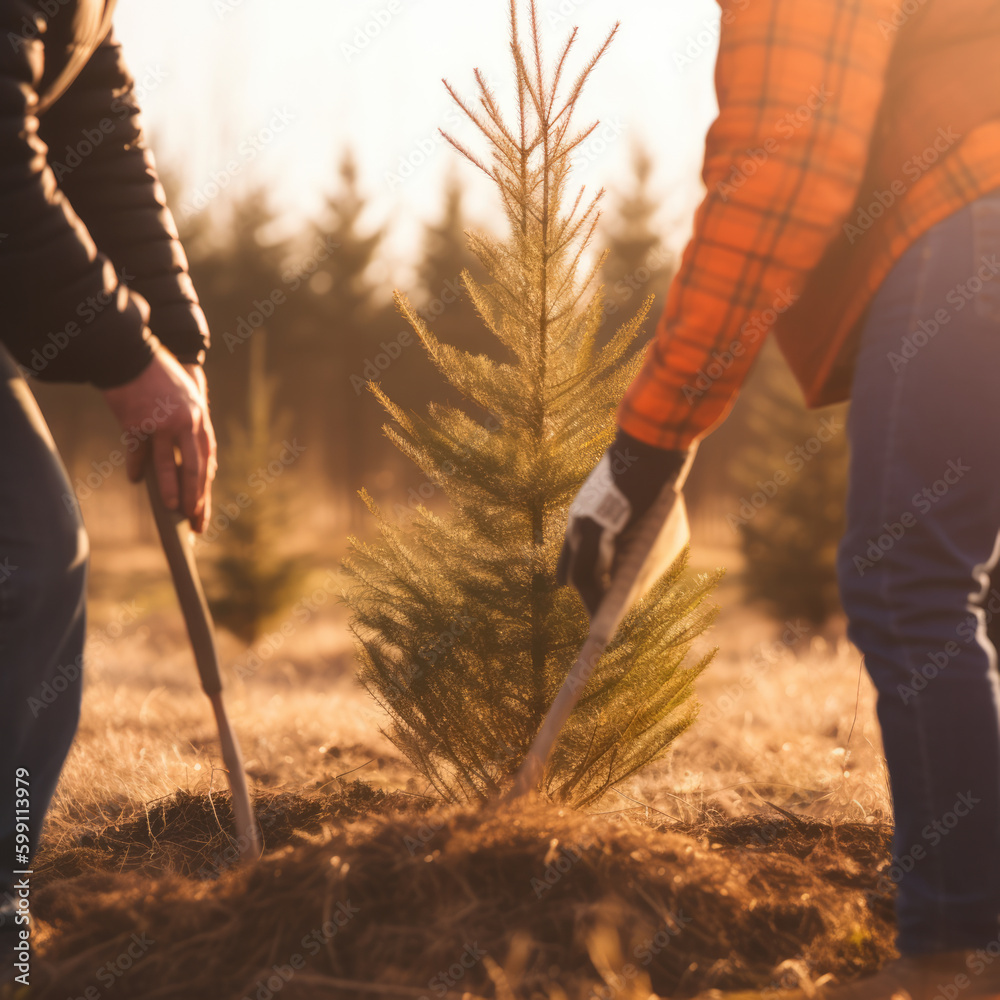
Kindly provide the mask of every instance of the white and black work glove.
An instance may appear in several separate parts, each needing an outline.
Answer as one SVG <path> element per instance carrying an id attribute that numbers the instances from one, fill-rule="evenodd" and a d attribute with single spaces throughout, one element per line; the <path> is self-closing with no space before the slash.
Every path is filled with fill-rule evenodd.
<path id="1" fill-rule="evenodd" d="M 614 565 L 619 541 L 632 526 L 653 504 L 667 483 L 677 480 L 689 457 L 689 451 L 660 449 L 635 439 L 619 429 L 614 441 L 583 485 L 570 507 L 565 539 L 557 567 L 557 582 L 561 585 L 570 583 L 577 589 L 592 618 L 605 592 L 610 574 Z"/>

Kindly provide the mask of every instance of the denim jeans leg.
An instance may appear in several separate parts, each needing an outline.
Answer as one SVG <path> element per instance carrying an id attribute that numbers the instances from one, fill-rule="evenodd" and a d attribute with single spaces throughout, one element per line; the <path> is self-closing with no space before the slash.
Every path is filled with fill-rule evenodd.
<path id="1" fill-rule="evenodd" d="M 46 813 L 77 726 L 81 697 L 88 545 L 76 499 L 47 428 L 28 387 L 7 352 L 0 345 L 0 887 L 11 882 L 13 869 L 31 867 L 16 860 L 15 771 L 25 769 L 29 789 L 28 852 L 34 854 Z"/>
<path id="2" fill-rule="evenodd" d="M 847 529 L 838 553 L 839 583 L 852 638 L 878 691 L 878 713 L 891 782 L 895 819 L 892 870 L 872 891 L 882 893 L 897 885 L 898 947 L 904 955 L 986 945 L 1000 934 L 1000 720 L 996 650 L 986 629 L 1000 604 L 989 578 L 1000 557 L 1000 249 L 1000 197 L 993 194 L 943 220 L 909 248 L 880 289 L 865 320 L 853 386 L 849 429 L 851 452 Z"/>

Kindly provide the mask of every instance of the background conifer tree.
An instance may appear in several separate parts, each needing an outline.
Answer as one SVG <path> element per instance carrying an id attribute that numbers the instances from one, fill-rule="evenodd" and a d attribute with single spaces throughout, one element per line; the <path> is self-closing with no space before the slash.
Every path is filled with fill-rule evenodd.
<path id="1" fill-rule="evenodd" d="M 468 271 L 477 281 L 485 277 L 481 264 L 469 247 L 468 225 L 463 206 L 463 190 L 456 174 L 450 173 L 445 183 L 440 217 L 424 226 L 423 251 L 417 274 L 422 300 L 416 311 L 442 341 L 474 354 L 483 354 L 495 360 L 503 360 L 505 348 L 480 321 L 475 306 L 463 287 L 463 274 Z M 428 353 L 418 349 L 407 354 L 405 384 L 386 379 L 383 386 L 398 405 L 408 408 L 425 405 L 426 399 L 446 399 L 452 389 Z M 481 408 L 472 408 L 477 417 L 486 416 Z M 419 479 L 412 484 L 419 488 Z"/>
<path id="2" fill-rule="evenodd" d="M 402 526 L 374 509 L 382 540 L 371 545 L 352 539 L 347 596 L 361 659 L 360 680 L 391 716 L 386 733 L 445 798 L 480 799 L 497 791 L 519 764 L 588 631 L 587 612 L 572 589 L 555 587 L 555 568 L 570 500 L 613 437 L 615 406 L 642 359 L 636 337 L 647 310 L 625 323 L 604 348 L 595 345 L 604 310 L 603 295 L 587 292 L 601 261 L 585 271 L 580 261 L 597 222 L 596 204 L 567 191 L 569 154 L 591 131 L 573 132 L 571 117 L 582 88 L 613 34 L 560 97 L 574 31 L 550 75 L 545 72 L 534 1 L 530 5 L 530 39 L 522 46 L 516 0 L 510 2 L 512 45 L 517 87 L 517 117 L 508 124 L 478 70 L 479 102 L 474 106 L 449 91 L 491 144 L 488 162 L 450 141 L 496 182 L 510 227 L 505 241 L 474 234 L 469 243 L 490 279 L 482 285 L 467 272 L 462 281 L 483 322 L 505 351 L 502 363 L 439 341 L 402 294 L 396 300 L 446 381 L 488 416 L 479 419 L 456 405 L 432 404 L 425 417 L 406 411 L 373 386 L 394 422 L 385 432 L 423 471 L 432 492 L 446 496 L 451 511 L 439 516 L 423 506 Z M 705 576 L 678 587 L 683 556 L 628 617 L 601 660 L 564 732 L 543 782 L 553 799 L 586 804 L 663 754 L 696 715 L 691 686 L 713 653 L 685 666 L 690 647 L 715 615 L 703 602 L 718 577 Z"/>
<path id="3" fill-rule="evenodd" d="M 348 149 L 342 156 L 338 169 L 339 187 L 326 198 L 325 211 L 315 225 L 315 237 L 328 238 L 334 250 L 308 278 L 309 291 L 316 301 L 317 307 L 335 309 L 338 327 L 359 339 L 364 339 L 363 325 L 377 309 L 376 290 L 369 272 L 386 234 L 381 227 L 365 233 L 362 219 L 368 205 L 359 185 L 357 166 L 352 151 Z"/>
<path id="4" fill-rule="evenodd" d="M 816 628 L 840 611 L 836 566 L 837 547 L 843 533 L 848 461 L 845 406 L 830 407 L 822 416 L 807 410 L 792 376 L 774 343 L 769 341 L 759 356 L 755 390 L 747 399 L 744 419 L 751 436 L 732 462 L 732 475 L 742 492 L 737 508 L 729 516 L 730 524 L 738 529 L 746 562 L 744 581 L 748 598 L 762 602 L 779 620 L 803 619 Z"/>
<path id="5" fill-rule="evenodd" d="M 444 187 L 443 204 L 440 217 L 424 226 L 423 256 L 418 269 L 418 278 L 424 301 L 418 312 L 427 323 L 433 327 L 440 338 L 459 347 L 479 353 L 498 354 L 502 348 L 478 320 L 474 307 L 462 288 L 462 273 L 467 270 L 478 276 L 481 271 L 479 263 L 469 248 L 466 233 L 468 227 L 463 204 L 463 190 L 456 174 L 450 174 Z"/>
<path id="6" fill-rule="evenodd" d="M 212 404 L 214 412 L 236 416 L 241 424 L 251 364 L 249 344 L 259 332 L 266 331 L 273 355 L 281 357 L 287 348 L 290 313 L 287 305 L 273 307 L 270 297 L 275 290 L 283 291 L 282 262 L 288 249 L 284 240 L 269 242 L 265 237 L 276 218 L 263 189 L 253 189 L 225 207 L 212 208 L 183 220 L 182 232 L 194 282 L 212 333 L 212 347 L 206 358 L 206 373 L 212 388 Z M 232 419 L 219 421 L 220 445 L 227 448 Z M 268 300 L 267 317 L 258 307 Z"/>
<path id="7" fill-rule="evenodd" d="M 305 558 L 288 554 L 288 526 L 294 522 L 294 469 L 299 444 L 288 441 L 291 423 L 288 413 L 275 414 L 274 402 L 277 380 L 266 374 L 266 334 L 261 329 L 254 334 L 247 348 L 249 361 L 245 422 L 233 421 L 230 430 L 231 443 L 223 457 L 215 500 L 217 516 L 206 531 L 205 542 L 215 556 L 211 566 L 210 606 L 215 620 L 248 644 L 254 642 L 272 620 L 288 607 L 298 592 L 307 572 Z"/>
<path id="8" fill-rule="evenodd" d="M 322 453 L 325 478 L 350 492 L 350 519 L 355 522 L 364 513 L 348 476 L 363 475 L 380 466 L 385 449 L 379 449 L 379 413 L 364 390 L 366 365 L 380 353 L 379 341 L 391 340 L 402 326 L 387 304 L 380 299 L 372 271 L 385 236 L 384 228 L 368 229 L 363 222 L 368 202 L 359 184 L 357 166 L 352 152 L 347 150 L 338 165 L 338 188 L 326 198 L 325 209 L 291 259 L 295 271 L 321 247 L 325 255 L 295 294 L 304 297 L 295 337 L 295 381 L 288 384 L 297 394 L 296 409 L 303 408 L 316 451 Z"/>
<path id="9" fill-rule="evenodd" d="M 649 314 L 652 326 L 658 320 L 664 305 L 666 293 L 675 269 L 673 255 L 663 243 L 655 217 L 660 205 L 650 188 L 654 160 L 644 147 L 636 146 L 633 152 L 631 186 L 619 191 L 611 218 L 615 221 L 602 232 L 603 240 L 608 249 L 602 272 L 607 294 L 608 334 L 612 332 L 622 316 L 627 315 L 648 297 L 653 296 Z"/>

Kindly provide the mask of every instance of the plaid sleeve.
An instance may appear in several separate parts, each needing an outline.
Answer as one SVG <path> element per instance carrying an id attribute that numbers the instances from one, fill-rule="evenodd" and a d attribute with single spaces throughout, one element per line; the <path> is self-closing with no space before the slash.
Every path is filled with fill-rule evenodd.
<path id="1" fill-rule="evenodd" d="M 686 449 L 726 415 L 752 362 L 776 318 L 792 304 L 853 205 L 865 171 L 869 146 L 896 32 L 883 30 L 893 11 L 887 0 L 724 0 L 716 74 L 719 114 L 708 133 L 702 174 L 707 193 L 696 214 L 693 231 L 642 368 L 625 395 L 618 413 L 618 425 L 631 436 L 658 447 Z"/>

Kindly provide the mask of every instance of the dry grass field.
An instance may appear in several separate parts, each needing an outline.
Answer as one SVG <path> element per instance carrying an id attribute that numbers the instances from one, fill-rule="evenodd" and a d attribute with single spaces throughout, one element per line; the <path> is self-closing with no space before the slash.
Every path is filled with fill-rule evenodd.
<path id="1" fill-rule="evenodd" d="M 202 696 L 159 552 L 98 549 L 94 553 L 88 675 L 80 734 L 69 758 L 35 866 L 36 959 L 30 997 L 213 998 L 411 997 L 582 998 L 690 996 L 706 988 L 758 987 L 768 996 L 830 974 L 845 979 L 874 967 L 892 952 L 891 895 L 878 872 L 888 862 L 890 805 L 870 685 L 838 623 L 818 636 L 794 622 L 779 625 L 741 604 L 737 572 L 715 594 L 723 613 L 707 639 L 721 651 L 698 683 L 703 715 L 667 758 L 584 814 L 542 805 L 509 810 L 448 807 L 431 797 L 424 781 L 379 732 L 380 713 L 354 679 L 353 655 L 335 573 L 318 568 L 304 591 L 293 631 L 274 649 L 264 641 L 249 651 L 223 632 L 220 638 L 229 709 L 239 735 L 266 844 L 264 860 L 251 871 L 239 871 L 228 836 L 230 813 L 210 707 Z"/>

